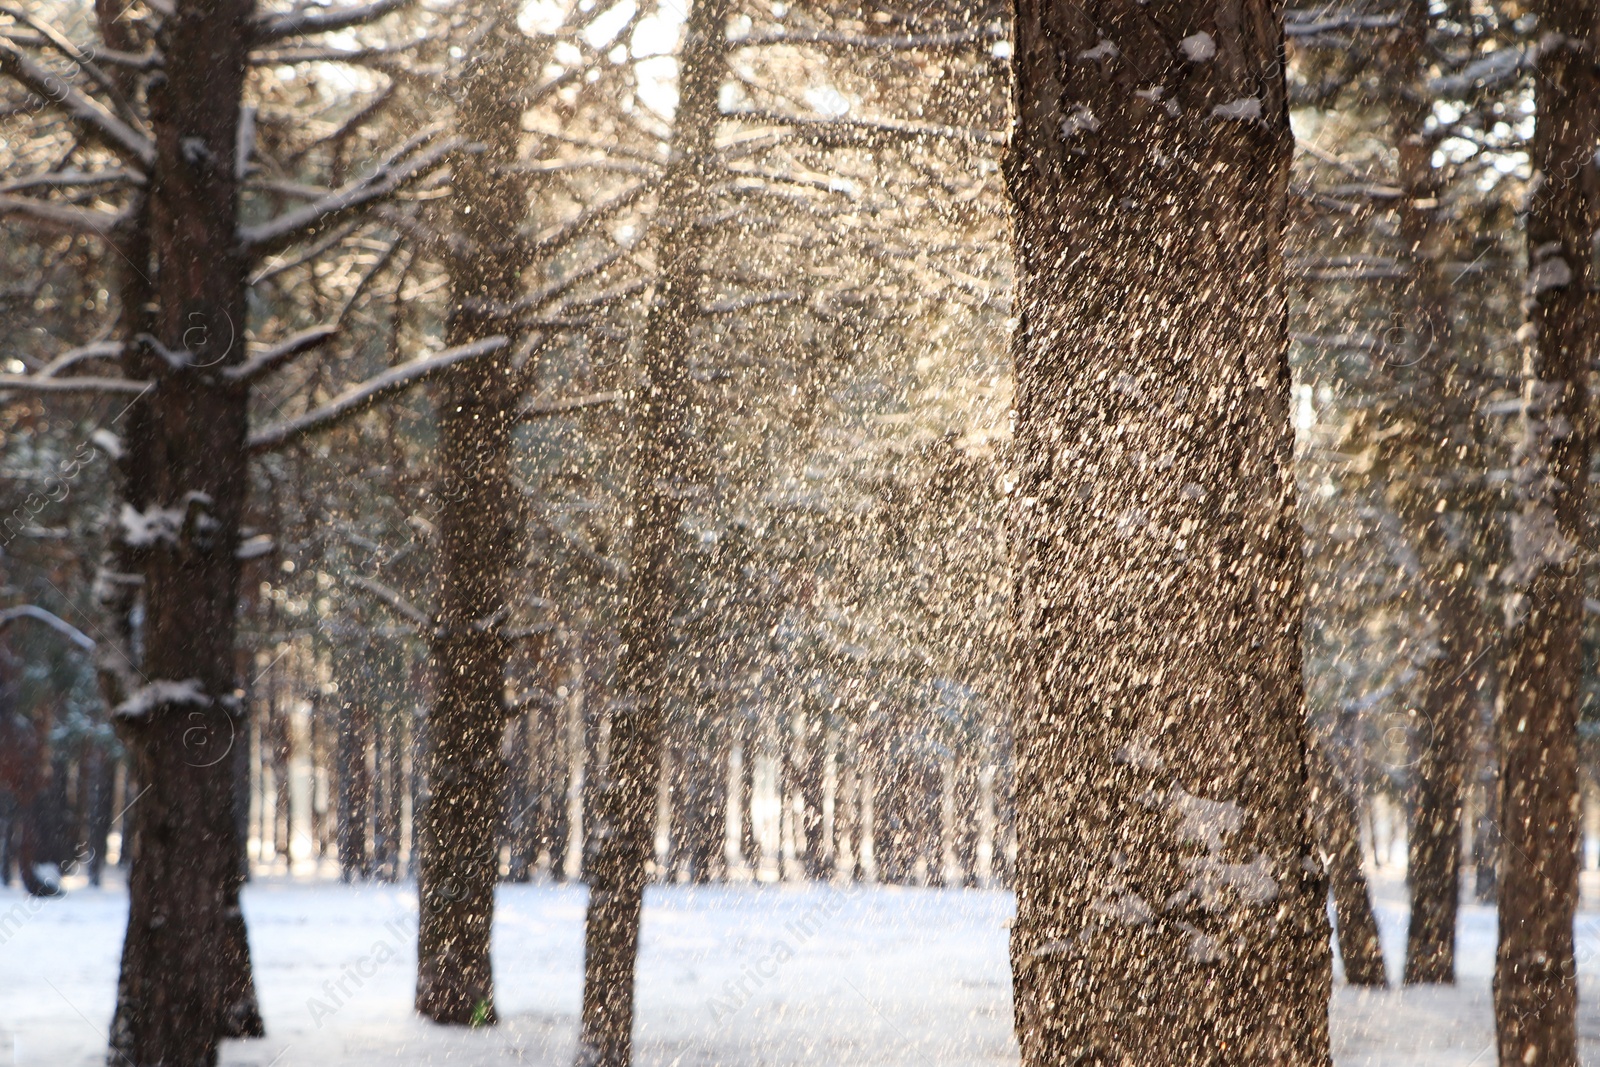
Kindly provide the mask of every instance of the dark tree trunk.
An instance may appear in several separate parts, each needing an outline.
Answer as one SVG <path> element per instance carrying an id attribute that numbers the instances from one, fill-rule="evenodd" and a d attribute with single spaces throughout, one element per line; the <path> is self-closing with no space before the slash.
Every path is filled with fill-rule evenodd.
<path id="1" fill-rule="evenodd" d="M 679 95 L 671 157 L 663 176 L 657 211 L 657 282 L 640 349 L 641 385 L 632 397 L 630 490 L 631 554 L 621 599 L 624 606 L 609 764 L 595 790 L 593 852 L 589 865 L 590 893 L 586 921 L 582 1023 L 576 1058 L 579 1067 L 626 1067 L 631 1062 L 635 971 L 641 912 L 659 779 L 671 620 L 678 605 L 678 576 L 681 569 L 680 520 L 698 466 L 691 452 L 691 330 L 699 317 L 705 232 L 694 225 L 711 184 L 712 142 L 724 69 L 730 0 L 694 0 L 689 10 L 679 65 Z"/>
<path id="2" fill-rule="evenodd" d="M 1535 83 L 1537 118 L 1530 153 L 1534 176 L 1527 218 L 1530 318 L 1535 334 L 1525 374 L 1525 435 L 1520 473 L 1521 511 L 1513 525 L 1511 579 L 1516 582 L 1499 735 L 1501 757 L 1499 931 L 1494 993 L 1500 1063 L 1566 1067 L 1578 1064 L 1577 997 L 1574 920 L 1579 894 L 1580 795 L 1577 720 L 1582 677 L 1583 557 L 1587 525 L 1586 500 L 1593 431 L 1587 379 L 1595 357 L 1596 301 L 1592 236 L 1600 222 L 1595 179 L 1596 116 L 1600 116 L 1600 72 L 1596 69 L 1597 6 L 1593 0 L 1545 0 L 1536 6 L 1541 37 Z"/>
<path id="3" fill-rule="evenodd" d="M 1398 157 L 1399 225 L 1407 272 L 1403 302 L 1390 338 L 1401 342 L 1386 360 L 1398 399 L 1390 402 L 1385 419 L 1405 430 L 1384 440 L 1378 453 L 1388 491 L 1417 547 L 1423 570 L 1424 610 L 1436 626 L 1435 651 L 1422 667 L 1421 704 L 1412 742 L 1417 747 L 1407 863 L 1411 903 L 1404 977 L 1406 983 L 1453 983 L 1461 862 L 1463 775 L 1469 734 L 1483 667 L 1482 648 L 1484 617 L 1473 586 L 1480 540 L 1470 534 L 1483 507 L 1477 480 L 1461 477 L 1459 472 L 1480 470 L 1481 458 L 1474 432 L 1470 388 L 1453 336 L 1449 280 L 1442 269 L 1447 255 L 1440 174 L 1433 164 L 1436 140 L 1428 130 L 1434 102 L 1426 87 L 1434 61 L 1429 45 L 1429 0 L 1408 0 L 1387 45 L 1387 69 L 1398 94 L 1391 103 L 1391 126 Z"/>
<path id="4" fill-rule="evenodd" d="M 124 447 L 126 482 L 120 548 L 144 581 L 143 675 L 152 681 L 122 704 L 114 719 L 145 789 L 133 807 L 135 854 L 129 881 L 129 915 L 111 1044 L 117 1059 L 133 1066 L 187 1067 L 215 1062 L 218 1033 L 237 1030 L 238 993 L 248 981 L 249 957 L 237 904 L 240 874 L 230 751 L 241 725 L 233 660 L 240 567 L 235 555 L 247 482 L 247 390 L 217 372 L 245 357 L 245 266 L 236 232 L 238 180 L 234 159 L 253 4 L 250 0 L 178 0 L 159 33 L 163 73 L 149 83 L 149 110 L 156 151 L 148 182 L 150 249 L 156 265 L 150 342 L 134 338 L 124 357 L 126 376 L 158 383 L 129 413 Z"/>
<path id="5" fill-rule="evenodd" d="M 439 446 L 437 485 L 439 552 L 438 632 L 430 642 L 434 668 L 429 801 L 420 836 L 418 970 L 415 1009 L 437 1023 L 482 1025 L 496 1022 L 490 948 L 505 770 L 500 746 L 507 713 L 503 692 L 511 646 L 503 630 L 510 612 L 511 576 L 523 557 L 521 499 L 512 475 L 512 446 L 522 388 L 510 351 L 464 365 L 445 378 L 436 401 Z M 499 309 L 513 303 L 523 292 L 521 273 L 508 267 L 525 256 L 519 237 L 528 214 L 529 178 L 516 169 L 525 88 L 537 68 L 532 42 L 517 28 L 515 4 L 489 0 L 473 8 L 486 27 L 452 89 L 459 133 L 484 150 L 456 158 L 454 184 L 454 226 L 458 241 L 447 261 L 453 296 L 445 341 L 455 347 L 500 333 Z"/>
<path id="6" fill-rule="evenodd" d="M 342 879 L 347 882 L 366 879 L 371 873 L 371 856 L 368 843 L 368 832 L 371 820 L 371 774 L 368 764 L 368 736 L 371 730 L 370 694 L 355 652 L 351 650 L 334 653 L 348 663 L 339 678 L 338 742 L 337 746 L 338 780 L 337 846 Z M 275 782 L 281 796 L 286 796 L 288 784 L 285 779 Z M 280 850 L 286 849 L 286 843 L 280 843 Z"/>
<path id="7" fill-rule="evenodd" d="M 1339 949 L 1347 983 L 1359 986 L 1383 987 L 1388 984 L 1379 931 L 1361 861 L 1361 847 L 1357 804 L 1352 790 L 1320 747 L 1313 744 L 1310 753 L 1313 770 L 1313 827 L 1325 857 L 1335 908 Z"/>
<path id="8" fill-rule="evenodd" d="M 1302 565 L 1292 466 L 1286 291 L 1281 250 L 1291 149 L 1278 4 L 1265 0 L 1208 3 L 1015 0 L 1015 130 L 1006 170 L 1014 209 L 1018 289 L 1015 486 L 1011 499 L 1017 716 L 1018 904 L 1011 940 L 1016 1028 L 1025 1067 L 1073 1063 L 1328 1065 L 1327 1007 L 1331 978 L 1326 882 L 1313 850 L 1301 669 Z"/>
<path id="9" fill-rule="evenodd" d="M 85 758 L 83 772 L 86 777 L 88 793 L 86 812 L 86 840 L 89 882 L 94 886 L 101 886 L 109 837 L 113 819 L 113 797 L 117 761 L 111 757 L 103 741 L 91 741 Z"/>
<path id="10" fill-rule="evenodd" d="M 724 872 L 729 748 L 725 721 L 718 711 L 716 693 L 707 692 L 702 695 L 679 721 L 675 748 L 675 817 L 672 828 L 673 868 L 686 873 L 691 882 L 702 884 L 719 880 Z"/>

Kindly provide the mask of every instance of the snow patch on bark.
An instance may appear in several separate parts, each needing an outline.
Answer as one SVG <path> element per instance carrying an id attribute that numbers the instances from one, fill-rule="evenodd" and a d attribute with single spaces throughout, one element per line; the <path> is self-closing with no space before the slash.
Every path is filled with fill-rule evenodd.
<path id="1" fill-rule="evenodd" d="M 1095 133 L 1101 128 L 1101 123 L 1090 108 L 1083 104 L 1077 104 L 1061 123 L 1061 134 L 1064 140 L 1069 140 L 1081 133 Z"/>
<path id="2" fill-rule="evenodd" d="M 1535 295 L 1554 289 L 1564 288 L 1572 283 L 1574 277 L 1572 269 L 1565 258 L 1560 256 L 1553 256 L 1538 263 L 1530 270 L 1527 283 L 1529 291 Z"/>
<path id="3" fill-rule="evenodd" d="M 1191 35 L 1180 41 L 1179 47 L 1186 59 L 1195 63 L 1202 63 L 1210 61 L 1216 54 L 1217 48 L 1214 40 L 1210 34 L 1202 31 Z"/>
<path id="4" fill-rule="evenodd" d="M 152 681 L 138 689 L 115 709 L 114 715 L 127 719 L 137 719 L 146 717 L 158 707 L 164 705 L 185 705 L 210 706 L 213 702 L 198 679 L 186 679 L 180 681 L 160 680 Z"/>
<path id="5" fill-rule="evenodd" d="M 1109 39 L 1102 38 L 1094 47 L 1079 52 L 1077 56 L 1078 60 L 1093 61 L 1099 61 L 1105 59 L 1114 59 L 1119 57 L 1121 53 Z"/>
<path id="6" fill-rule="evenodd" d="M 1243 813 L 1236 803 L 1229 801 L 1214 801 L 1191 794 L 1179 787 L 1169 797 L 1168 810 L 1179 817 L 1181 824 L 1179 831 L 1180 840 L 1202 844 L 1209 850 L 1214 852 L 1222 850 L 1226 836 L 1237 831 L 1243 824 Z"/>
<path id="7" fill-rule="evenodd" d="M 1261 101 L 1255 97 L 1241 97 L 1224 104 L 1216 105 L 1210 113 L 1213 118 L 1229 121 L 1259 121 L 1262 116 Z"/>

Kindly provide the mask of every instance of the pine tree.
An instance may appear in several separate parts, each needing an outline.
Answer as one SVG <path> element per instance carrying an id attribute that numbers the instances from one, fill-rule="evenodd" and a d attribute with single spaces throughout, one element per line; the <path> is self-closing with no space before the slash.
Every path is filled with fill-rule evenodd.
<path id="1" fill-rule="evenodd" d="M 1007 165 L 1018 267 L 1017 394 L 1012 530 L 1017 691 L 1018 914 L 1011 937 L 1016 1026 L 1024 1063 L 1328 1064 L 1330 967 L 1325 882 L 1312 851 L 1301 657 L 1302 561 L 1291 464 L 1286 293 L 1281 248 L 1291 147 L 1278 5 L 1267 1 L 1138 4 L 1017 0 L 1014 20 L 1015 130 Z"/>

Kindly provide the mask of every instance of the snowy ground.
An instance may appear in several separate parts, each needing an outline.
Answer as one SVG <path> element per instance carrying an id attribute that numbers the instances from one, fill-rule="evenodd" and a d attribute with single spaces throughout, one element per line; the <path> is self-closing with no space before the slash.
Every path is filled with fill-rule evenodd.
<path id="1" fill-rule="evenodd" d="M 1007 894 L 905 889 L 745 886 L 651 890 L 641 959 L 639 1061 L 643 1065 L 890 1065 L 912 1067 L 1013 1064 L 1005 924 L 1013 907 Z M 431 1027 L 411 1016 L 415 899 L 408 887 L 351 887 L 277 877 L 252 884 L 245 898 L 268 1039 L 228 1044 L 222 1062 L 239 1067 L 418 1064 L 470 1067 L 510 1063 L 569 1065 L 579 1003 L 583 890 L 569 887 L 513 886 L 501 888 L 494 945 L 501 1027 L 468 1033 Z M 0 1065 L 102 1065 L 126 902 L 121 891 L 81 889 L 60 900 L 33 903 L 14 890 L 0 890 Z M 1489 994 L 1494 942 L 1492 910 L 1469 905 L 1463 912 L 1459 986 L 1362 994 L 1338 985 L 1333 1006 L 1336 1058 L 1343 1067 L 1490 1065 L 1494 1060 Z M 1600 1061 L 1600 913 L 1587 910 L 1578 927 L 1585 1000 L 1581 1022 L 1587 1064 Z M 1375 886 L 1392 974 L 1403 950 L 1404 912 L 1399 884 L 1381 878 Z"/>

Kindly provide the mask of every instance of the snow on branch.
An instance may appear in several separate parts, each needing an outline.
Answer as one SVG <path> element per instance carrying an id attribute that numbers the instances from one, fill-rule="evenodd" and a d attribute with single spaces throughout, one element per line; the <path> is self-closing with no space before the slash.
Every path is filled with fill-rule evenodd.
<path id="1" fill-rule="evenodd" d="M 743 48 L 780 45 L 800 45 L 842 50 L 907 51 L 914 50 L 927 51 L 960 49 L 972 44 L 1000 42 L 1009 38 L 1006 29 L 997 23 L 982 27 L 955 32 L 870 35 L 820 31 L 779 30 L 756 32 L 731 38 L 728 45 L 735 48 Z"/>
<path id="2" fill-rule="evenodd" d="M 79 188 L 87 186 L 127 184 L 134 185 L 144 185 L 145 177 L 138 172 L 126 169 L 117 168 L 97 171 L 53 171 L 29 175 L 0 184 L 0 193 L 13 193 L 42 188 L 48 189 Z"/>
<path id="3" fill-rule="evenodd" d="M 530 243 L 529 254 L 550 256 L 564 248 L 574 240 L 616 212 L 622 210 L 636 202 L 650 186 L 648 182 L 640 182 L 629 186 L 624 191 L 579 212 L 574 218 L 553 227 L 541 234 Z"/>
<path id="4" fill-rule="evenodd" d="M 1304 38 L 1345 29 L 1376 29 L 1393 28 L 1401 25 L 1401 16 L 1397 14 L 1376 15 L 1352 13 L 1330 14 L 1324 8 L 1316 12 L 1296 11 L 1285 12 L 1284 34 L 1290 38 Z"/>
<path id="5" fill-rule="evenodd" d="M 0 195 L 0 217 L 20 217 L 48 228 L 75 233 L 83 233 L 104 238 L 109 236 L 125 221 L 126 214 L 76 206 L 31 197 Z"/>
<path id="6" fill-rule="evenodd" d="M 113 717 L 128 720 L 147 719 L 156 708 L 166 705 L 186 705 L 208 707 L 214 702 L 198 679 L 188 679 L 180 681 L 154 680 L 139 688 L 113 710 Z"/>
<path id="7" fill-rule="evenodd" d="M 253 44 L 259 46 L 292 37 L 325 33 L 364 25 L 410 6 L 415 0 L 376 0 L 370 3 L 350 6 L 320 5 L 305 5 L 287 13 L 259 15 L 253 30 Z"/>
<path id="8" fill-rule="evenodd" d="M 0 36 L 0 71 L 43 99 L 60 108 L 81 127 L 108 147 L 149 168 L 154 164 L 155 149 L 152 141 L 121 120 L 102 104 L 66 83 L 63 79 L 34 61 L 8 39 Z"/>
<path id="9" fill-rule="evenodd" d="M 549 417 L 589 408 L 619 404 L 623 399 L 623 394 L 619 391 L 606 391 L 582 396 L 555 399 L 531 400 L 525 403 L 518 413 L 519 420 L 526 421 Z"/>
<path id="10" fill-rule="evenodd" d="M 723 315 L 775 304 L 803 303 L 807 294 L 797 290 L 785 290 L 727 298 L 709 303 L 702 307 L 702 313 L 706 315 Z"/>
<path id="11" fill-rule="evenodd" d="M 434 620 L 393 588 L 381 582 L 359 575 L 340 575 L 340 581 L 364 592 L 416 627 L 425 634 L 431 634 L 436 628 Z"/>
<path id="12" fill-rule="evenodd" d="M 905 140 L 943 140 L 1004 147 L 1010 141 L 1006 132 L 913 121 L 885 119 L 820 118 L 791 115 L 767 109 L 743 108 L 723 111 L 723 118 L 747 122 L 786 126 L 802 132 L 806 139 L 821 146 L 843 146 L 880 143 L 886 139 Z"/>
<path id="13" fill-rule="evenodd" d="M 0 611 L 0 633 L 9 628 L 12 623 L 22 619 L 26 619 L 40 623 L 62 636 L 83 651 L 93 651 L 97 645 L 95 641 L 55 614 L 43 608 L 32 605 L 22 605 Z"/>
<path id="14" fill-rule="evenodd" d="M 62 353 L 38 371 L 37 378 L 49 378 L 58 376 L 81 363 L 105 359 L 115 359 L 121 356 L 125 345 L 119 341 L 100 341 L 70 349 Z"/>
<path id="15" fill-rule="evenodd" d="M 339 326 L 324 324 L 296 333 L 278 344 L 253 355 L 240 364 L 224 371 L 224 376 L 231 381 L 249 384 L 283 367 L 300 355 L 321 347 L 339 332 Z"/>
<path id="16" fill-rule="evenodd" d="M 447 156 L 463 146 L 463 140 L 454 138 L 443 141 L 424 151 L 416 151 L 440 133 L 443 127 L 434 126 L 420 133 L 392 152 L 365 176 L 308 204 L 292 209 L 265 223 L 243 228 L 240 233 L 241 242 L 249 253 L 259 257 L 280 251 L 317 227 L 339 220 L 350 213 L 387 198 L 416 178 L 432 171 Z"/>
<path id="17" fill-rule="evenodd" d="M 118 378 L 84 377 L 62 378 L 37 375 L 22 375 L 0 374 L 0 393 L 11 391 L 64 394 L 71 393 L 103 393 L 142 396 L 154 383 Z"/>
<path id="18" fill-rule="evenodd" d="M 307 435 L 333 427 L 391 396 L 435 377 L 460 363 L 499 352 L 510 342 L 503 336 L 496 336 L 404 363 L 348 390 L 326 405 L 293 419 L 268 427 L 249 438 L 249 449 L 253 454 L 274 451 Z"/>

